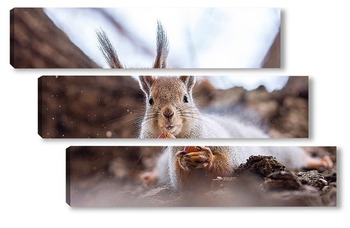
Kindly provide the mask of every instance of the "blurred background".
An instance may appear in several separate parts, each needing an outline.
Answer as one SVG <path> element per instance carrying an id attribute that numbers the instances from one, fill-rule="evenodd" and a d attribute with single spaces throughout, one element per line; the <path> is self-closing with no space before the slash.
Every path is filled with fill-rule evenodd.
<path id="1" fill-rule="evenodd" d="M 280 44 L 281 10 L 274 8 L 114 8 L 16 8 L 11 11 L 11 64 L 16 68 L 108 68 L 103 56 L 99 48 L 96 32 L 102 29 L 106 32 L 117 51 L 120 61 L 128 68 L 150 68 L 153 64 L 156 54 L 156 28 L 158 20 L 162 23 L 168 37 L 170 50 L 168 58 L 168 68 L 280 68 Z"/>
<path id="2" fill-rule="evenodd" d="M 115 8 L 45 8 L 45 12 L 59 28 L 63 30 L 74 43 L 95 62 L 102 67 L 108 67 L 98 46 L 95 32 L 101 29 L 107 33 L 118 54 L 121 61 L 125 66 L 133 68 L 147 68 L 152 66 L 155 57 L 156 43 L 156 31 L 157 21 L 161 22 L 168 36 L 170 49 L 168 62 L 170 68 L 259 68 L 280 29 L 280 10 L 272 8 Z"/>

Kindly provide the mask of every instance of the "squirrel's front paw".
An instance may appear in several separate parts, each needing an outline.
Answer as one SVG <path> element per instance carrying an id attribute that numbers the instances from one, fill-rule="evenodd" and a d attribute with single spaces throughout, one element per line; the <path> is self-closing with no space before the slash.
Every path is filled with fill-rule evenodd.
<path id="1" fill-rule="evenodd" d="M 213 155 L 210 148 L 197 146 L 196 149 L 198 150 L 195 152 L 180 151 L 176 153 L 176 157 L 180 166 L 183 170 L 189 171 L 192 169 L 210 168 L 212 166 L 213 160 Z"/>

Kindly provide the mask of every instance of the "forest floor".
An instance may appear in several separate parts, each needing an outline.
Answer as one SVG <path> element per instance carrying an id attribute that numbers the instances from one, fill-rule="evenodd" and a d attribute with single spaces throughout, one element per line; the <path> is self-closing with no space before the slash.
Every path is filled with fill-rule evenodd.
<path id="1" fill-rule="evenodd" d="M 121 207 L 125 206 L 152 207 L 164 206 L 168 207 L 177 206 L 181 207 L 188 206 L 219 206 L 223 207 L 230 206 L 337 206 L 336 147 L 310 147 L 306 148 L 313 156 L 322 157 L 328 154 L 335 165 L 329 168 L 290 170 L 286 168 L 272 157 L 264 156 L 255 156 L 251 157 L 237 169 L 232 177 L 218 177 L 212 180 L 211 186 L 204 188 L 188 191 L 176 191 L 168 186 L 146 186 L 140 177 L 145 171 L 145 164 L 154 162 L 161 147 L 148 148 L 146 152 L 143 147 L 97 148 L 71 147 L 67 156 L 74 159 L 75 167 L 71 167 L 67 183 L 67 202 L 73 207 Z M 81 172 L 79 164 L 90 165 L 94 168 L 87 168 Z M 99 151 L 89 155 L 89 151 Z M 125 149 L 129 151 L 127 158 Z M 83 150 L 85 155 L 81 157 Z M 96 161 L 100 160 L 100 166 Z M 130 153 L 135 155 L 130 157 Z M 111 162 L 103 161 L 105 159 Z"/>

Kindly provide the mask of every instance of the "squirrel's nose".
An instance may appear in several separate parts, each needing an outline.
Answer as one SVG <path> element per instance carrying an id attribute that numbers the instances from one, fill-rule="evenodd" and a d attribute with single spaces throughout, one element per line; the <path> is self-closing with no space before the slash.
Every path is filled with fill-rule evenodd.
<path id="1" fill-rule="evenodd" d="M 163 116 L 168 119 L 171 119 L 174 115 L 174 111 L 171 109 L 167 109 L 163 111 Z"/>

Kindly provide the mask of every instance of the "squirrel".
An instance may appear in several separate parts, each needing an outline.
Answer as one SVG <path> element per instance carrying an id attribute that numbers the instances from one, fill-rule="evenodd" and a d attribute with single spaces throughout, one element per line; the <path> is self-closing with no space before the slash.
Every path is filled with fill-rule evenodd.
<path id="1" fill-rule="evenodd" d="M 146 113 L 141 124 L 140 138 L 157 138 L 163 132 L 168 132 L 178 138 L 190 138 L 194 139 L 209 138 L 268 138 L 268 136 L 261 130 L 253 126 L 245 124 L 231 117 L 226 117 L 221 115 L 209 114 L 204 114 L 199 111 L 195 104 L 192 93 L 196 80 L 194 76 L 166 77 L 139 76 L 139 84 L 146 97 Z"/>
<path id="2" fill-rule="evenodd" d="M 195 82 L 195 76 L 165 77 L 139 76 L 139 84 L 146 97 L 146 113 L 141 124 L 140 138 L 158 138 L 163 132 L 167 132 L 177 138 L 189 138 L 193 139 L 210 138 L 269 138 L 269 136 L 260 128 L 242 123 L 232 117 L 201 113 L 194 103 L 192 92 Z M 289 168 L 307 168 L 330 167 L 333 165 L 329 155 L 322 158 L 313 158 L 300 147 L 254 147 L 220 146 L 212 147 L 198 146 L 196 151 L 188 152 L 180 147 L 170 147 L 166 148 L 158 160 L 155 170 L 141 176 L 148 183 L 170 184 L 174 189 L 186 189 L 195 187 L 195 185 L 202 185 L 218 176 L 224 177 L 232 175 L 234 169 L 244 162 L 252 155 L 266 155 L 273 156 L 284 165 Z"/>
<path id="3" fill-rule="evenodd" d="M 142 121 L 139 138 L 158 138 L 164 131 L 178 138 L 189 138 L 193 139 L 210 138 L 270 138 L 267 134 L 255 126 L 248 125 L 234 119 L 218 115 L 208 115 L 200 112 L 196 106 L 193 98 L 192 91 L 196 81 L 194 76 L 165 77 L 139 76 L 139 84 L 146 97 L 146 112 Z M 330 168 L 333 164 L 328 155 L 322 158 L 313 158 L 301 148 L 297 147 L 254 147 L 220 146 L 213 147 L 197 146 L 195 152 L 188 152 L 179 147 L 167 147 L 159 158 L 155 170 L 143 174 L 141 178 L 148 184 L 154 183 L 171 185 L 175 189 L 186 189 L 209 182 L 218 176 L 230 176 L 237 167 L 252 155 L 267 155 L 274 156 L 281 163 L 289 168 L 299 168 L 303 167 L 316 168 L 322 166 Z M 166 68 L 166 61 L 168 54 L 168 41 L 162 25 L 158 21 L 157 28 L 157 53 L 153 68 Z M 124 68 L 119 59 L 117 53 L 105 33 L 102 31 L 97 33 L 101 49 L 111 68 Z"/>

